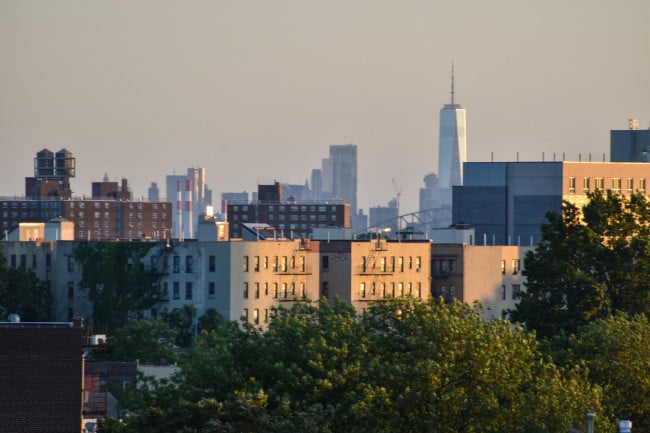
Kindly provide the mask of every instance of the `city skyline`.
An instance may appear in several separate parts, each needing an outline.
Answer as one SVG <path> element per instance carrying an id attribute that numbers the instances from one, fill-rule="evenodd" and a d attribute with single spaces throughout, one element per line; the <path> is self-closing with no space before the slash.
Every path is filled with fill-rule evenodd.
<path id="1" fill-rule="evenodd" d="M 358 208 L 387 205 L 399 185 L 401 213 L 416 211 L 424 176 L 438 169 L 439 110 L 449 101 L 449 67 L 454 60 L 456 100 L 467 110 L 467 161 L 500 161 L 556 159 L 609 158 L 609 129 L 626 129 L 628 118 L 639 118 L 642 130 L 650 123 L 650 58 L 650 29 L 644 24 L 650 10 L 648 1 L 547 2 L 533 5 L 503 0 L 491 2 L 359 1 L 310 4 L 300 1 L 231 3 L 194 1 L 182 4 L 146 0 L 121 4 L 63 0 L 56 2 L 0 0 L 0 144 L 1 196 L 23 195 L 25 177 L 31 176 L 33 155 L 41 149 L 70 149 L 77 157 L 77 173 L 71 184 L 74 195 L 90 195 L 90 185 L 108 173 L 110 180 L 129 179 L 135 198 L 146 197 L 151 181 L 163 186 L 166 175 L 194 166 L 206 167 L 206 180 L 217 199 L 222 192 L 255 191 L 257 185 L 275 181 L 304 184 L 332 145 L 358 145 Z"/>

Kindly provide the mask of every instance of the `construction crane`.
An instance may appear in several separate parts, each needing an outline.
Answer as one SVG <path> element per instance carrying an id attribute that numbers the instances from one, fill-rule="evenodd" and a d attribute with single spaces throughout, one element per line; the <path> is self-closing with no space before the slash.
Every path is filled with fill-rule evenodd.
<path id="1" fill-rule="evenodd" d="M 392 178 L 392 182 L 394 186 L 396 193 L 396 203 L 398 212 L 397 227 L 397 232 L 401 231 L 401 227 L 400 221 L 401 223 L 401 218 L 399 217 L 400 211 L 400 204 L 401 190 L 398 186 L 394 178 Z"/>

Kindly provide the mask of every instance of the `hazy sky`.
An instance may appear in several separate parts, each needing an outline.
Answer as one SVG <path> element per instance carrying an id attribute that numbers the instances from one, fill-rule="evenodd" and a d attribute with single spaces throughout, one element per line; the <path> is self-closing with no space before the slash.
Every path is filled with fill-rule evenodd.
<path id="1" fill-rule="evenodd" d="M 514 160 L 539 160 L 566 153 L 566 159 L 609 157 L 609 129 L 626 129 L 628 117 L 639 117 L 642 129 L 650 123 L 650 0 L 443 0 L 326 0 L 222 0 L 188 1 L 142 0 L 0 0 L 0 195 L 24 194 L 24 177 L 33 175 L 33 157 L 43 147 L 55 152 L 64 147 L 76 154 L 77 177 L 71 181 L 75 195 L 90 195 L 92 181 L 100 181 L 106 169 L 111 180 L 128 177 L 135 197 L 146 196 L 149 183 L 156 180 L 164 196 L 164 176 L 194 166 L 206 166 L 207 180 L 217 200 L 223 191 L 255 191 L 258 183 L 282 182 L 304 183 L 313 168 L 319 168 L 330 144 L 357 143 L 359 160 L 359 207 L 385 205 L 396 193 L 392 178 L 401 190 L 402 212 L 417 210 L 423 175 L 437 169 L 439 109 L 449 101 L 451 60 L 456 65 L 456 101 L 467 109 L 469 161 Z"/>

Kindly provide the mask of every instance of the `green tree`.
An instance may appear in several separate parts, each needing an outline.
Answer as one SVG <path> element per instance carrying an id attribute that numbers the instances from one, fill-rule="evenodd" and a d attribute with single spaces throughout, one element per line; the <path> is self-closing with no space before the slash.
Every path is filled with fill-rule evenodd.
<path id="1" fill-rule="evenodd" d="M 82 267 L 82 278 L 80 285 L 83 290 L 87 291 L 89 300 L 93 302 L 93 321 L 99 325 L 107 325 L 111 328 L 123 326 L 131 318 L 137 318 L 142 311 L 156 306 L 160 301 L 160 275 L 145 269 L 143 259 L 154 244 L 146 242 L 80 242 L 75 251 L 75 258 Z"/>
<path id="2" fill-rule="evenodd" d="M 124 431 L 155 432 L 169 431 L 216 432 L 255 431 L 278 432 L 458 432 L 558 432 L 582 426 L 588 411 L 604 414 L 597 419 L 599 431 L 612 427 L 600 406 L 600 388 L 591 386 L 581 369 L 560 369 L 540 355 L 535 337 L 503 321 L 484 322 L 477 311 L 458 303 L 447 305 L 443 301 L 426 303 L 408 299 L 378 303 L 358 317 L 352 308 L 340 302 L 330 305 L 297 304 L 290 310 L 279 309 L 265 332 L 250 326 L 240 327 L 233 323 L 206 334 L 196 349 L 181 361 L 181 372 L 172 383 L 142 388 L 138 416 L 130 420 Z"/>
<path id="3" fill-rule="evenodd" d="M 612 414 L 614 419 L 629 419 L 634 421 L 634 431 L 640 433 L 650 433 L 650 361 L 650 324 L 646 315 L 638 315 L 631 317 L 622 314 L 593 322 L 583 327 L 570 339 L 568 363 L 584 363 L 588 369 L 590 381 L 602 387 L 606 411 Z"/>
<path id="4" fill-rule="evenodd" d="M 157 365 L 177 362 L 176 350 L 173 343 L 176 335 L 164 322 L 156 319 L 142 319 L 140 320 L 133 320 L 113 332 L 108 339 L 109 353 L 111 359 L 118 361 L 133 361 L 138 360 L 143 364 L 153 364 Z"/>
<path id="5" fill-rule="evenodd" d="M 542 240 L 525 258 L 526 290 L 515 309 L 509 313 L 513 321 L 525 324 L 527 329 L 536 331 L 539 337 L 546 338 L 563 333 L 568 335 L 577 331 L 579 327 L 595 320 L 607 317 L 619 311 L 631 314 L 650 311 L 650 205 L 644 196 L 637 193 L 628 198 L 608 191 L 607 193 L 595 192 L 589 195 L 589 202 L 580 209 L 565 201 L 561 215 L 553 212 L 547 214 L 548 221 L 542 225 Z"/>
<path id="6" fill-rule="evenodd" d="M 192 305 L 184 305 L 183 307 L 174 309 L 170 312 L 163 312 L 161 315 L 161 320 L 167 324 L 171 329 L 175 331 L 176 335 L 175 343 L 179 346 L 184 348 L 188 348 L 193 346 L 198 334 L 196 318 L 197 314 L 196 308 Z"/>
<path id="7" fill-rule="evenodd" d="M 36 276 L 33 271 L 20 268 L 15 269 L 7 267 L 6 260 L 0 248 L 0 319 L 6 319 L 8 315 L 14 313 L 19 315 L 23 321 L 47 321 L 51 318 L 50 308 L 52 304 L 52 298 L 51 293 L 47 285 Z"/>

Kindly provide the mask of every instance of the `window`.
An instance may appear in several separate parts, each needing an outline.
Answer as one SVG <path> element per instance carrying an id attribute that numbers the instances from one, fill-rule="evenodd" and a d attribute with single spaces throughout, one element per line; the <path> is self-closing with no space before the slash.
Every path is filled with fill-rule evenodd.
<path id="1" fill-rule="evenodd" d="M 208 283 L 208 296 L 212 298 L 215 296 L 215 283 L 211 281 L 211 282 Z"/>
<path id="2" fill-rule="evenodd" d="M 328 298 L 329 294 L 329 284 L 327 281 L 323 281 L 321 284 L 321 296 Z"/>
<path id="3" fill-rule="evenodd" d="M 70 299 L 74 298 L 74 283 L 73 281 L 69 281 L 68 284 L 68 298 Z"/>
<path id="4" fill-rule="evenodd" d="M 173 267 L 172 269 L 173 273 L 179 273 L 180 271 L 180 256 L 176 255 L 174 255 L 173 258 Z"/>
<path id="5" fill-rule="evenodd" d="M 324 255 L 321 259 L 321 265 L 322 271 L 327 272 L 329 271 L 329 257 L 328 255 Z"/>
<path id="6" fill-rule="evenodd" d="M 296 295 L 295 286 L 295 282 L 292 282 L 291 285 L 291 292 L 292 296 L 295 296 Z"/>
<path id="7" fill-rule="evenodd" d="M 249 260 L 248 256 L 244 256 L 243 258 L 243 262 L 242 267 L 243 272 L 248 272 L 249 268 Z"/>
<path id="8" fill-rule="evenodd" d="M 282 298 L 286 299 L 288 296 L 288 290 L 287 283 L 282 283 Z"/>
<path id="9" fill-rule="evenodd" d="M 386 272 L 387 268 L 386 257 L 382 257 L 380 262 L 381 264 L 381 270 L 382 272 Z"/>
<path id="10" fill-rule="evenodd" d="M 398 268 L 399 272 L 404 272 L 404 258 L 400 256 L 399 258 L 398 256 Z"/>
<path id="11" fill-rule="evenodd" d="M 646 179 L 644 178 L 642 178 L 638 180 L 638 185 L 639 183 L 638 190 L 643 193 L 644 193 L 646 189 Z"/>
<path id="12" fill-rule="evenodd" d="M 519 299 L 521 295 L 521 285 L 519 284 L 513 284 L 512 287 L 512 299 L 515 300 Z"/>
<path id="13" fill-rule="evenodd" d="M 180 299 L 180 283 L 178 282 L 173 282 L 173 299 Z"/>
<path id="14" fill-rule="evenodd" d="M 503 284 L 501 290 L 501 298 L 502 300 L 506 300 L 507 296 L 507 293 L 506 286 L 507 285 Z"/>
<path id="15" fill-rule="evenodd" d="M 36 269 L 37 265 L 37 261 L 35 253 L 33 256 L 32 254 L 32 266 L 31 264 L 32 269 Z"/>
<path id="16" fill-rule="evenodd" d="M 192 300 L 193 292 L 193 287 L 192 282 L 186 282 L 185 287 L 185 299 L 188 300 Z"/>
<path id="17" fill-rule="evenodd" d="M 421 299 L 422 297 L 422 290 L 421 282 L 418 282 L 417 285 L 417 297 Z"/>
<path id="18" fill-rule="evenodd" d="M 501 260 L 501 273 L 504 274 L 506 273 L 506 262 L 505 260 Z"/>
<path id="19" fill-rule="evenodd" d="M 168 282 L 163 282 L 162 296 L 164 300 L 167 300 L 169 294 L 168 293 Z"/>
<path id="20" fill-rule="evenodd" d="M 626 188 L 628 193 L 632 193 L 634 184 L 633 178 L 627 178 L 626 181 Z"/>
<path id="21" fill-rule="evenodd" d="M 26 267 L 26 256 L 25 254 L 21 254 L 20 257 L 20 268 L 25 269 Z"/>
<path id="22" fill-rule="evenodd" d="M 421 257 L 419 256 L 417 256 L 415 262 L 416 270 L 418 270 L 418 272 L 421 268 Z"/>
<path id="23" fill-rule="evenodd" d="M 259 282 L 256 282 L 255 285 L 255 295 L 254 293 L 255 299 L 259 299 L 260 295 L 260 289 Z"/>
<path id="24" fill-rule="evenodd" d="M 600 177 L 596 178 L 595 179 L 595 189 L 603 191 L 604 189 L 604 178 Z"/>
<path id="25" fill-rule="evenodd" d="M 364 255 L 362 258 L 362 272 L 366 272 L 367 268 L 367 259 Z"/>
<path id="26" fill-rule="evenodd" d="M 191 255 L 187 255 L 186 258 L 186 273 L 193 273 L 193 256 Z"/>
<path id="27" fill-rule="evenodd" d="M 282 256 L 281 258 L 280 267 L 280 271 L 282 272 L 286 272 L 287 270 L 287 256 Z"/>
<path id="28" fill-rule="evenodd" d="M 403 283 L 401 282 L 400 281 L 397 285 L 397 291 L 396 296 L 399 297 L 403 297 L 404 295 Z"/>
<path id="29" fill-rule="evenodd" d="M 620 191 L 621 189 L 621 179 L 619 178 L 612 178 L 612 190 L 615 191 Z"/>
<path id="30" fill-rule="evenodd" d="M 248 299 L 249 295 L 248 290 L 248 282 L 244 282 L 243 285 L 243 299 Z"/>
<path id="31" fill-rule="evenodd" d="M 264 312 L 264 322 L 267 323 L 268 321 L 268 309 L 265 309 Z"/>
<path id="32" fill-rule="evenodd" d="M 449 262 L 449 273 L 450 275 L 454 275 L 456 270 L 456 260 L 454 259 L 450 259 Z"/>
<path id="33" fill-rule="evenodd" d="M 268 269 L 269 265 L 269 260 L 268 256 L 265 256 L 264 259 L 263 263 L 264 269 Z"/>
<path id="34" fill-rule="evenodd" d="M 386 295 L 385 283 L 381 283 L 380 288 L 380 296 L 385 299 Z"/>
<path id="35" fill-rule="evenodd" d="M 242 321 L 247 322 L 248 322 L 248 308 L 244 308 L 243 310 Z"/>
<path id="36" fill-rule="evenodd" d="M 260 268 L 260 257 L 258 256 L 254 256 L 254 270 L 255 272 L 259 272 Z"/>
<path id="37" fill-rule="evenodd" d="M 395 272 L 396 266 L 395 268 L 396 262 L 395 257 L 393 256 L 391 256 L 390 259 L 391 264 L 390 269 L 391 267 L 391 272 Z"/>
<path id="38" fill-rule="evenodd" d="M 68 256 L 67 259 L 67 266 L 68 272 L 74 272 L 74 257 L 70 256 Z M 15 268 L 15 264 L 14 262 L 14 266 Z"/>
<path id="39" fill-rule="evenodd" d="M 586 193 L 590 191 L 590 179 L 589 177 L 585 177 L 584 179 L 583 177 L 583 191 Z"/>
<path id="40" fill-rule="evenodd" d="M 45 262 L 46 267 L 49 268 L 51 267 L 51 254 L 46 254 L 46 258 Z"/>
<path id="41" fill-rule="evenodd" d="M 274 299 L 277 299 L 279 295 L 278 290 L 278 283 L 274 283 Z"/>
<path id="42" fill-rule="evenodd" d="M 450 297 L 455 298 L 457 294 L 456 293 L 456 287 L 454 285 L 450 285 L 449 290 Z"/>
<path id="43" fill-rule="evenodd" d="M 209 258 L 209 272 L 215 272 L 216 266 L 216 258 L 214 255 L 210 255 Z"/>
<path id="44" fill-rule="evenodd" d="M 253 312 L 253 323 L 257 325 L 258 323 L 259 325 L 259 309 L 254 309 Z"/>
<path id="45" fill-rule="evenodd" d="M 575 193 L 576 180 L 575 177 L 569 177 L 568 181 L 569 183 L 568 185 L 569 193 Z"/>
<path id="46" fill-rule="evenodd" d="M 366 296 L 366 286 L 365 282 L 361 282 L 360 285 L 360 296 L 361 298 L 365 298 Z"/>
<path id="47" fill-rule="evenodd" d="M 520 260 L 518 259 L 513 259 L 512 262 L 512 271 L 514 275 L 519 274 L 521 270 L 520 267 Z"/>

